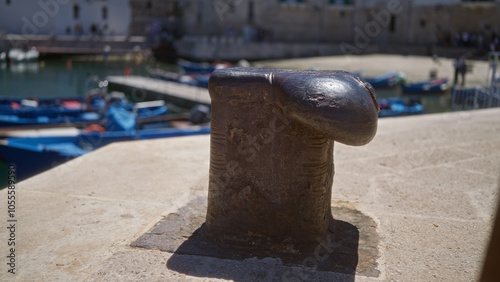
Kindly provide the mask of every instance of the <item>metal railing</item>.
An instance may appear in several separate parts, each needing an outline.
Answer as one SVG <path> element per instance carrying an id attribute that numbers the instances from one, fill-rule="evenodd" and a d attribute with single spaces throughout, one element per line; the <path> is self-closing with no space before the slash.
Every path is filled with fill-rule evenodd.
<path id="1" fill-rule="evenodd" d="M 476 109 L 491 108 L 496 107 L 500 107 L 500 88 L 492 86 L 490 87 L 485 87 L 465 88 L 455 87 L 453 90 L 451 100 L 451 111 L 471 110 Z"/>

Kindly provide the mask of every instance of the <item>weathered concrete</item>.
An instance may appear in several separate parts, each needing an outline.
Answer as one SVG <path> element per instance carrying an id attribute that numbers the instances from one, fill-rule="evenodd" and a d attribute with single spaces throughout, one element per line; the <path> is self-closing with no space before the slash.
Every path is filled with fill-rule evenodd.
<path id="1" fill-rule="evenodd" d="M 159 280 L 163 281 L 212 280 L 260 281 L 273 278 L 277 281 L 296 279 L 335 281 L 378 281 L 389 280 L 412 281 L 471 281 L 479 277 L 499 193 L 500 151 L 500 109 L 401 118 L 380 119 L 377 136 L 368 146 L 356 148 L 335 144 L 336 177 L 332 197 L 332 207 L 348 207 L 372 218 L 380 235 L 379 254 L 376 269 L 380 274 L 376 277 L 323 272 L 311 267 L 290 267 L 275 259 L 248 259 L 241 261 L 178 254 L 130 247 L 131 243 L 152 228 L 164 217 L 181 209 L 195 198 L 207 196 L 209 157 L 209 136 L 204 136 L 120 143 L 115 143 L 20 183 L 17 185 L 16 276 L 7 273 L 6 256 L 8 252 L 6 227 L 2 228 L 0 250 L 0 280 L 92 281 L 113 280 Z M 0 191 L 0 222 L 7 223 L 7 190 Z M 173 270 L 180 265 L 185 268 L 180 272 Z M 360 239 L 359 248 L 367 245 Z"/>

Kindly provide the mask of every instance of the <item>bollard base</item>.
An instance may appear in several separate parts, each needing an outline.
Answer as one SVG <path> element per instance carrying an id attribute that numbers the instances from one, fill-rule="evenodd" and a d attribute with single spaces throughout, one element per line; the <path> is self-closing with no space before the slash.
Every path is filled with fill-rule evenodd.
<path id="1" fill-rule="evenodd" d="M 354 274 L 372 277 L 377 277 L 381 274 L 377 267 L 379 236 L 376 230 L 376 224 L 371 218 L 356 210 L 340 205 L 332 207 L 332 213 L 335 217 L 333 231 L 330 235 L 323 238 L 318 238 L 318 245 L 314 252 L 308 253 L 277 253 L 265 245 L 259 246 L 243 247 L 224 244 L 213 241 L 203 235 L 206 207 L 206 198 L 198 197 L 186 206 L 160 220 L 154 227 L 131 244 L 132 247 L 155 249 L 175 253 L 166 265 L 173 270 L 183 272 L 182 264 L 176 263 L 177 255 L 188 255 L 208 257 L 230 260 L 264 259 L 269 257 L 279 259 L 284 266 L 303 266 L 313 270 L 350 274 Z"/>

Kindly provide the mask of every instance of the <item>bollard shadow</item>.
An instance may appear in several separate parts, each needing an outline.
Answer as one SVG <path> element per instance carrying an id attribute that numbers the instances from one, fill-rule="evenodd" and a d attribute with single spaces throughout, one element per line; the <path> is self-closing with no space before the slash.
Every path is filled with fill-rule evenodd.
<path id="1" fill-rule="evenodd" d="M 354 281 L 356 271 L 358 264 L 359 231 L 357 227 L 345 221 L 335 220 L 333 226 L 333 232 L 324 238 L 318 238 L 318 245 L 315 252 L 306 254 L 294 254 L 280 255 L 265 249 L 257 250 L 231 246 L 216 243 L 204 237 L 203 233 L 204 225 L 199 228 L 185 241 L 176 249 L 166 265 L 168 269 L 190 276 L 241 281 L 303 281 L 307 280 Z"/>
<path id="2" fill-rule="evenodd" d="M 179 246 L 167 262 L 167 269 L 191 276 L 215 279 L 222 279 L 238 281 L 354 281 L 358 260 L 359 231 L 355 226 L 345 221 L 335 220 L 335 227 L 331 235 L 318 240 L 317 252 L 306 254 L 298 254 L 278 255 L 267 250 L 247 249 L 215 243 L 203 236 L 203 226 L 196 230 L 196 232 Z"/>
<path id="3" fill-rule="evenodd" d="M 186 275 L 206 278 L 242 281 L 354 281 L 355 276 L 379 277 L 380 273 L 377 267 L 379 236 L 376 230 L 376 223 L 369 217 L 356 210 L 345 207 L 332 207 L 332 213 L 335 219 L 332 224 L 331 233 L 323 238 L 317 238 L 318 244 L 314 252 L 306 253 L 279 254 L 264 246 L 255 246 L 251 248 L 244 248 L 217 243 L 203 236 L 206 206 L 206 198 L 198 197 L 175 213 L 171 213 L 158 222 L 155 226 L 132 243 L 132 247 L 163 250 L 172 253 L 166 264 L 167 269 Z"/>
<path id="4" fill-rule="evenodd" d="M 238 281 L 297 281 L 316 280 L 339 281 L 354 281 L 358 260 L 359 231 L 355 226 L 345 221 L 335 220 L 332 234 L 318 240 L 317 252 L 306 254 L 294 254 L 280 255 L 267 250 L 248 249 L 220 244 L 211 241 L 203 236 L 203 226 L 179 246 L 167 262 L 167 268 L 185 275 L 208 278 Z"/>

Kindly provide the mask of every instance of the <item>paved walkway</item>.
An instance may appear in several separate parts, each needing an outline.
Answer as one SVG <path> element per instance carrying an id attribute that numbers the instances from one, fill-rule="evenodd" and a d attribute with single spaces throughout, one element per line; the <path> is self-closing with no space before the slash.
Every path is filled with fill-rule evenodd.
<path id="1" fill-rule="evenodd" d="M 302 69 L 309 69 L 313 67 L 320 69 L 339 69 L 352 72 L 365 71 L 365 76 L 374 76 L 391 70 L 402 71 L 406 73 L 408 82 L 414 82 L 428 79 L 431 69 L 436 68 L 438 77 L 446 77 L 453 81 L 454 77 L 454 68 L 452 59 L 444 58 L 439 58 L 437 64 L 431 57 L 419 56 L 385 55 L 377 54 L 375 55 L 318 57 L 255 62 L 255 64 L 262 65 L 268 67 Z M 487 84 L 489 63 L 484 61 L 477 61 L 469 60 L 468 63 L 472 70 L 466 76 L 466 86 L 481 86 Z"/>
<path id="2" fill-rule="evenodd" d="M 181 272 L 172 270 L 172 253 L 130 247 L 131 243 L 153 227 L 163 217 L 180 209 L 198 197 L 206 197 L 209 160 L 209 136 L 198 136 L 156 140 L 115 143 L 48 171 L 18 184 L 16 192 L 16 276 L 8 273 L 7 257 L 8 252 L 6 227 L 1 233 L 0 252 L 0 280 L 37 281 L 193 281 L 198 280 L 273 281 L 303 277 L 311 281 L 354 281 L 350 275 L 317 271 L 310 268 L 290 268 L 273 259 L 236 261 L 186 255 L 177 257 L 176 262 L 182 264 L 185 270 Z M 368 146 L 352 147 L 335 144 L 336 171 L 331 205 L 356 209 L 374 220 L 380 239 L 375 277 L 356 275 L 356 281 L 471 281 L 477 278 L 481 270 L 484 252 L 492 227 L 492 219 L 499 194 L 500 148 L 500 109 L 482 110 L 380 120 L 378 134 Z M 7 189 L 0 192 L 0 221 L 7 225 Z M 360 249 L 366 242 L 359 241 Z"/>

